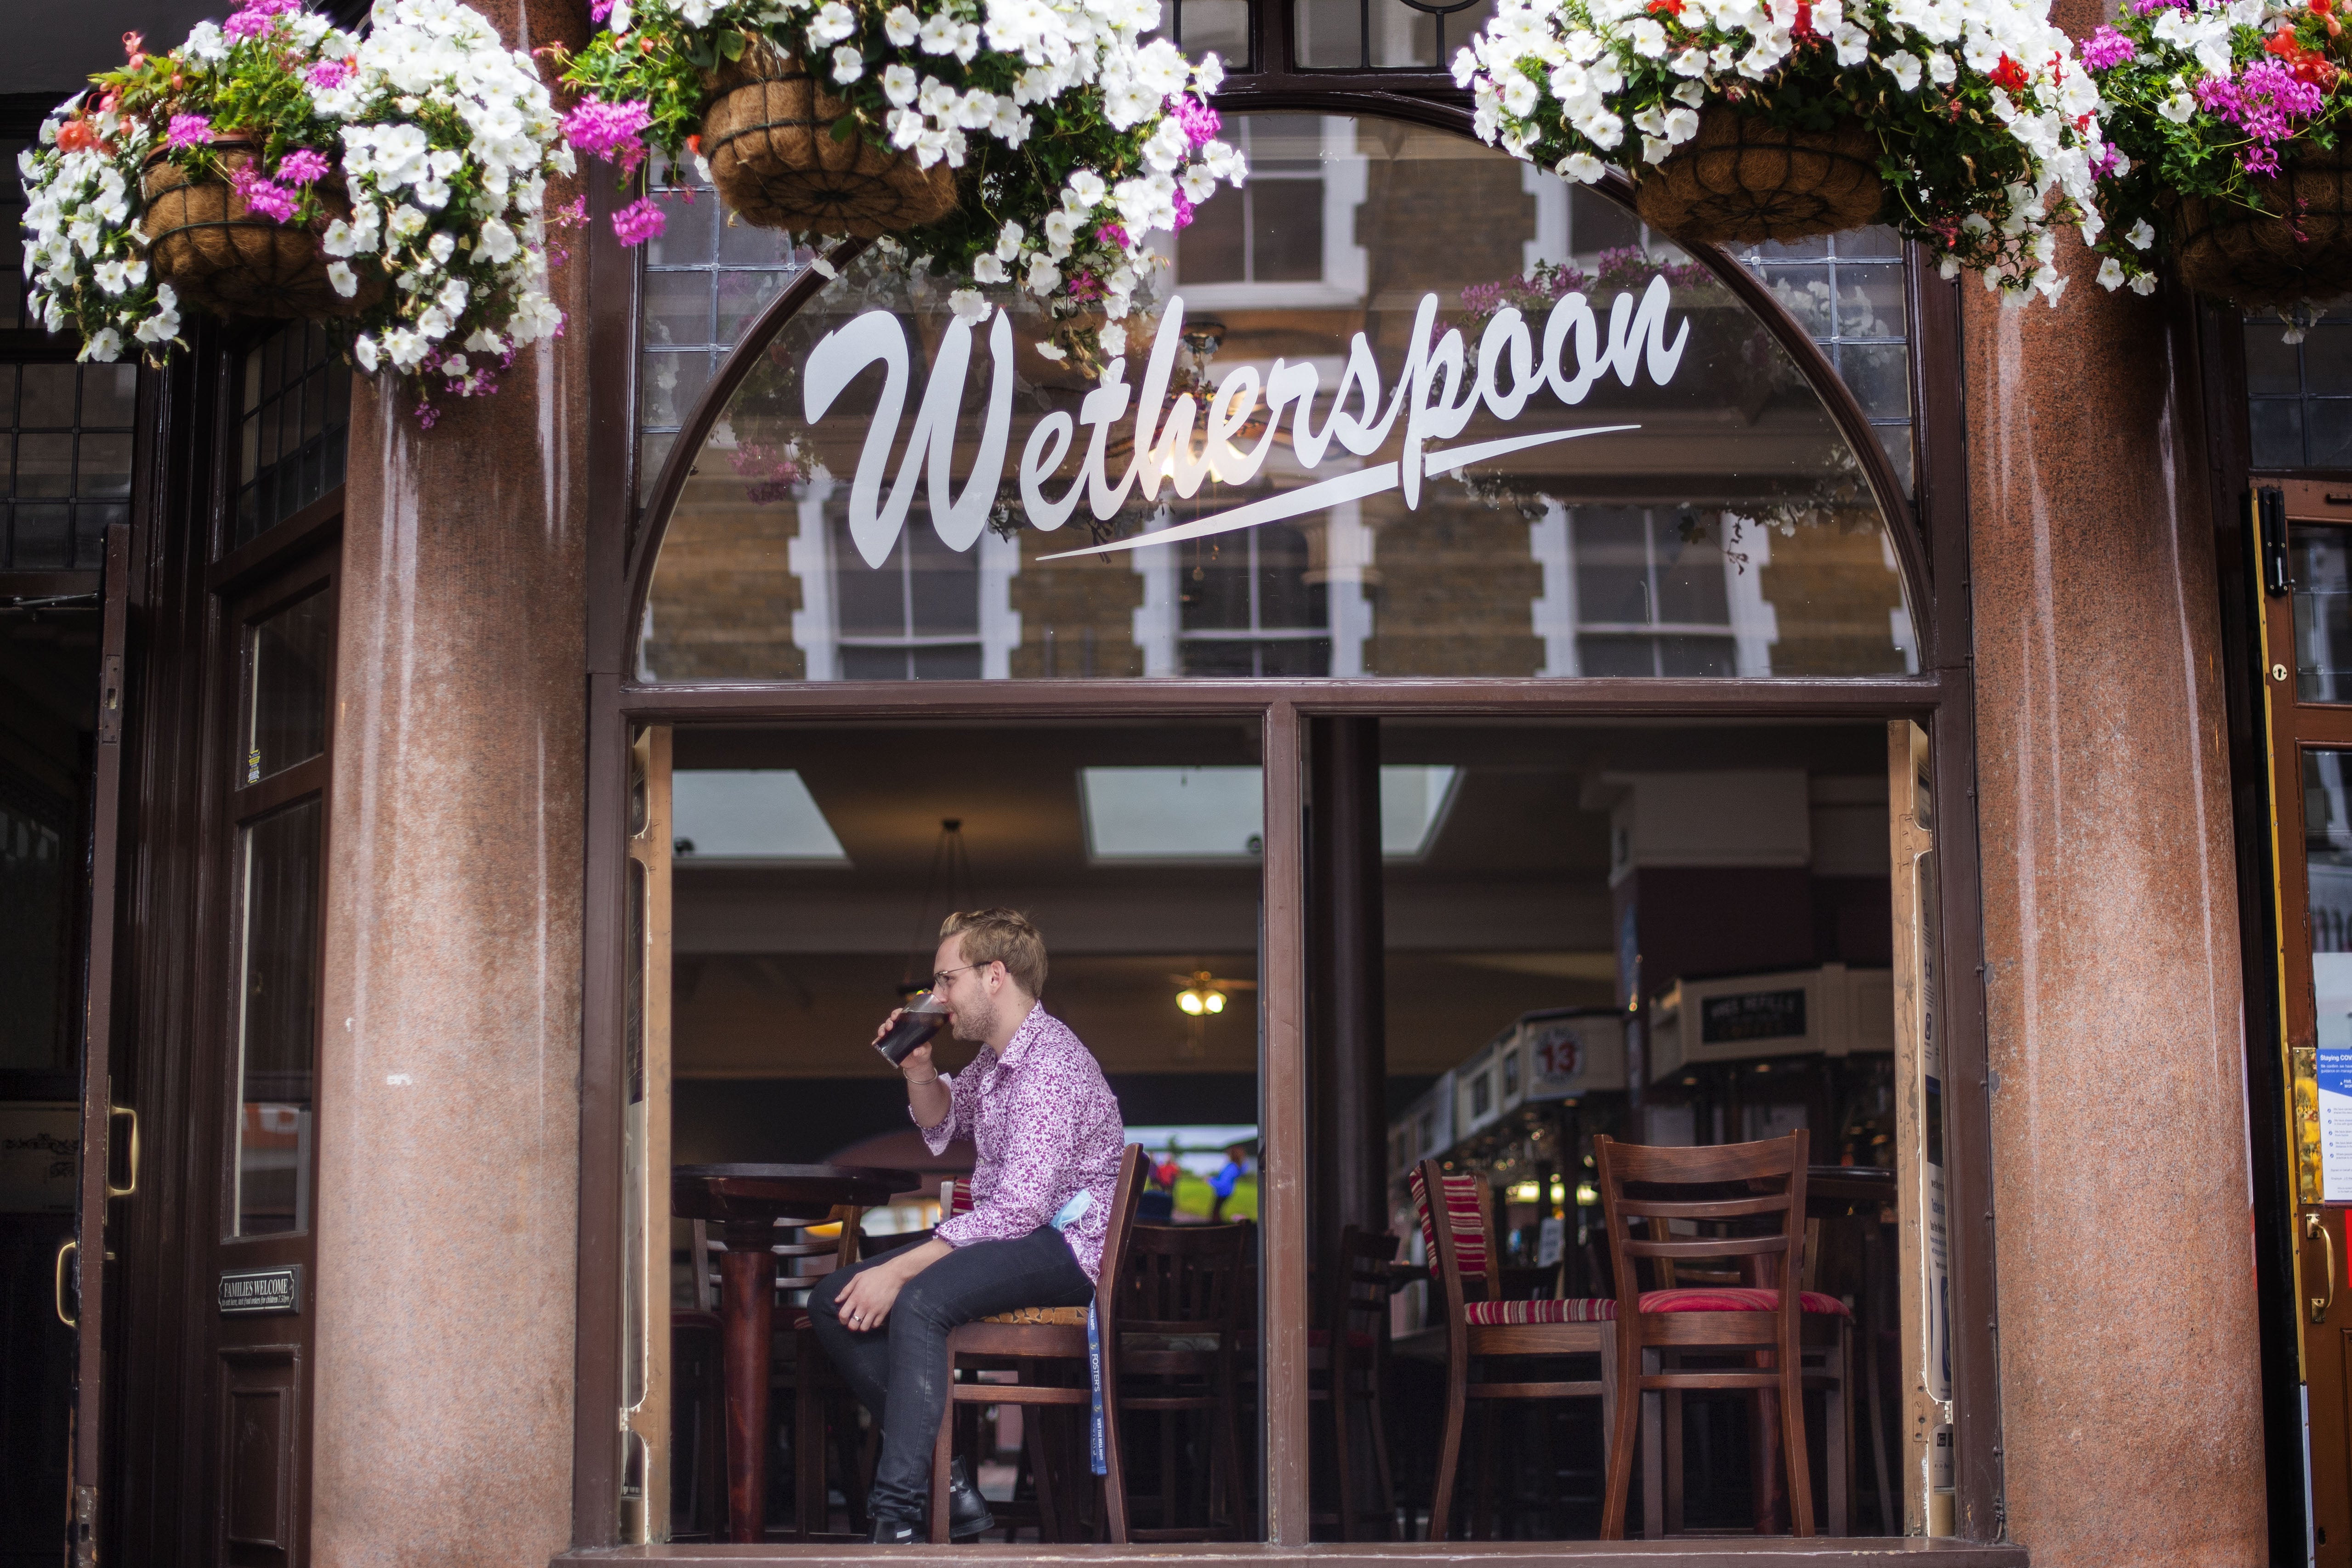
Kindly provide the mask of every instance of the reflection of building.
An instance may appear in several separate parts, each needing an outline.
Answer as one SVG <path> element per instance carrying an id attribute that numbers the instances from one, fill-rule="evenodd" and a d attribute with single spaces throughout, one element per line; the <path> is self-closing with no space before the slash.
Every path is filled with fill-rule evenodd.
<path id="1" fill-rule="evenodd" d="M 1533 419 L 1626 422 L 1635 428 L 1430 477 L 1415 507 L 1392 488 L 1230 534 L 1100 559 L 1048 560 L 1088 517 L 1041 533 L 1007 507 L 1019 561 L 985 536 L 975 551 L 949 551 L 926 536 L 919 506 L 880 581 L 865 582 L 836 532 L 824 535 L 762 515 L 832 497 L 858 459 L 849 423 L 803 429 L 790 379 L 764 367 L 736 397 L 685 484 L 652 601 L 646 668 L 656 677 L 955 678 L 959 675 L 1681 674 L 1853 674 L 1908 669 L 1917 661 L 1890 547 L 1877 543 L 1864 470 L 1771 339 L 1720 286 L 1679 273 L 1672 310 L 1694 334 L 1671 387 L 1606 372 L 1568 409 L 1543 394 Z M 1183 298 L 1190 338 L 1175 389 L 1193 388 L 1202 441 L 1210 392 L 1244 370 L 1265 382 L 1278 363 L 1312 365 L 1319 389 L 1308 428 L 1331 417 L 1359 332 L 1381 376 L 1400 374 L 1414 308 L 1425 293 L 1454 320 L 1468 279 L 1510 280 L 1545 262 L 1577 267 L 1600 310 L 1675 261 L 1621 211 L 1593 195 L 1433 134 L 1325 117 L 1257 116 L 1235 124 L 1258 172 L 1240 201 L 1211 204 L 1175 245 L 1166 291 Z M 1298 453 L 1296 403 L 1255 479 L 1182 497 L 1129 497 L 1096 542 L 1133 538 L 1376 465 L 1389 451 Z M 1033 391 L 1013 421 L 1015 451 L 1045 412 L 1066 402 L 1066 374 L 1024 359 Z M 1864 292 L 1872 264 L 1852 261 L 1818 309 L 1829 322 L 1843 287 Z M 981 386 L 974 371 L 959 450 L 976 443 Z M 1460 438 L 1471 444 L 1503 428 L 1482 413 Z M 696 613 L 675 625 L 664 606 L 689 602 Z M 793 645 L 775 646 L 784 613 L 793 616 Z"/>

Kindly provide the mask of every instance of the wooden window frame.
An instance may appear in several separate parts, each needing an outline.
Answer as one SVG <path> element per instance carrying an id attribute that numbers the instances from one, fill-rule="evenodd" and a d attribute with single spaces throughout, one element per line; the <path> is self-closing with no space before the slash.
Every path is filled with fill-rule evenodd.
<path id="1" fill-rule="evenodd" d="M 665 518 L 681 487 L 696 445 L 757 358 L 740 350 L 712 374 L 641 511 L 635 501 L 637 271 L 602 220 L 625 199 L 601 172 L 591 187 L 592 225 L 581 249 L 589 272 L 590 451 L 587 848 L 584 909 L 573 1542 L 583 1552 L 618 1545 L 622 1464 L 622 1128 L 628 759 L 634 727 L 820 720 L 1254 718 L 1263 726 L 1268 808 L 1265 850 L 1266 1051 L 1260 1069 L 1269 1169 L 1306 1171 L 1303 755 L 1307 720 L 1325 716 L 1914 719 L 1930 733 L 1936 787 L 1948 806 L 1938 831 L 1947 1123 L 1952 1218 L 1956 1551 L 1976 1562 L 2022 1563 L 2022 1552 L 2003 1544 L 1981 930 L 1958 287 L 1907 254 L 1916 500 L 1908 503 L 1859 404 L 1802 329 L 1746 270 L 1707 247 L 1693 248 L 1804 369 L 1882 497 L 1921 644 L 1918 676 L 1841 679 L 1391 678 L 650 684 L 635 680 L 631 657 Z M 1435 72 L 1297 70 L 1288 0 L 1262 0 L 1253 10 L 1253 56 L 1270 68 L 1229 79 L 1216 104 L 1223 113 L 1310 112 L 1385 118 L 1470 136 L 1468 97 Z M 1303 1248 L 1268 1249 L 1265 1420 L 1268 1540 L 1254 1552 L 1298 1557 L 1358 1550 L 1307 1542 L 1307 1267 Z M 1304 1236 L 1307 1199 L 1303 1181 L 1272 1183 L 1265 1198 L 1270 1236 Z M 740 340 L 756 344 L 826 282 L 813 271 L 791 283 Z M 1508 1547 L 1439 1542 L 1382 1549 L 1435 1559 Z M 1546 1548 L 1560 1557 L 1619 1550 L 1619 1543 L 1555 1542 Z M 777 1559 L 835 1555 L 837 1547 L 776 1545 Z M 1757 1539 L 1753 1551 L 1785 1553 L 1785 1542 Z"/>

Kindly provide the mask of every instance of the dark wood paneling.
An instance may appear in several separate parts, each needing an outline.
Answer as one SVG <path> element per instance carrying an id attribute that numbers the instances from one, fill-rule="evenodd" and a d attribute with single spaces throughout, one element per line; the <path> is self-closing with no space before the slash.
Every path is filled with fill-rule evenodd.
<path id="1" fill-rule="evenodd" d="M 8 1352 L 0 1361 L 0 1568 L 57 1568 L 63 1548 L 73 1336 L 55 1313 L 55 1254 L 74 1228 L 72 1214 L 0 1217 L 0 1342 Z"/>
<path id="2" fill-rule="evenodd" d="M 284 1568 L 294 1560 L 299 1532 L 297 1473 L 304 1435 L 301 1349 L 287 1344 L 226 1351 L 220 1355 L 221 1481 L 219 1495 L 219 1561 L 232 1568 Z"/>

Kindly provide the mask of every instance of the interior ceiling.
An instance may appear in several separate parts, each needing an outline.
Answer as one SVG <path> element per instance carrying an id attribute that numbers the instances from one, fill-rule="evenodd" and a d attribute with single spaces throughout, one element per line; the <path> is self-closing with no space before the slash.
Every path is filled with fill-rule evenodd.
<path id="1" fill-rule="evenodd" d="M 1010 904 L 1036 918 L 1053 954 L 1048 998 L 1113 1072 L 1255 1072 L 1258 1058 L 1255 993 L 1240 988 L 1223 1015 L 1195 1024 L 1174 1007 L 1181 976 L 1206 967 L 1222 979 L 1255 980 L 1260 873 L 1256 865 L 1097 865 L 1087 861 L 1076 779 L 1082 766 L 1255 765 L 1255 724 L 1087 724 L 1019 727 L 836 725 L 676 731 L 675 767 L 798 769 L 849 856 L 849 867 L 679 867 L 676 880 L 675 1066 L 682 1077 L 856 1077 L 892 1071 L 863 1048 L 907 976 L 925 971 L 937 922 L 950 904 Z M 1878 726 L 1389 722 L 1382 726 L 1382 760 L 1464 768 L 1452 806 L 1423 858 L 1386 867 L 1388 1065 L 1392 1074 L 1444 1071 L 1525 1010 L 1608 1004 L 1614 986 L 1606 813 L 1580 806 L 1586 779 L 1601 772 L 1780 768 L 1852 776 L 1884 770 L 1885 729 Z M 931 883 L 942 818 L 961 820 L 971 873 L 953 888 Z M 950 1066 L 970 1048 L 942 1048 Z"/>

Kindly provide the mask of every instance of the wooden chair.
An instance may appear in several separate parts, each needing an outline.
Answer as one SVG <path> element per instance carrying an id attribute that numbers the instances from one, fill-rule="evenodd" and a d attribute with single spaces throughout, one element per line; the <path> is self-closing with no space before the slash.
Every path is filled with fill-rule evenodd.
<path id="1" fill-rule="evenodd" d="M 1390 1270 L 1400 1243 L 1394 1235 L 1368 1232 L 1352 1224 L 1345 1226 L 1321 1282 L 1320 1324 L 1309 1333 L 1309 1402 L 1327 1406 L 1331 1412 L 1338 1500 L 1337 1511 L 1311 1513 L 1311 1523 L 1336 1526 L 1343 1542 L 1367 1538 L 1357 1533 L 1367 1519 L 1378 1521 L 1371 1540 L 1392 1537 L 1395 1498 L 1383 1419 L 1388 1381 Z M 1356 1437 L 1360 1430 L 1370 1444 L 1377 1511 L 1361 1506 L 1356 1484 Z"/>
<path id="2" fill-rule="evenodd" d="M 1517 1301 L 1502 1299 L 1492 1224 L 1482 1179 L 1467 1173 L 1448 1175 L 1436 1160 L 1423 1160 L 1409 1179 L 1429 1253 L 1437 1262 L 1448 1348 L 1445 1416 L 1429 1525 L 1431 1539 L 1452 1538 L 1451 1510 L 1469 1402 L 1599 1397 L 1604 1430 L 1622 1422 L 1616 1325 L 1610 1321 L 1615 1302 L 1585 1299 Z M 1601 1376 L 1591 1381 L 1471 1381 L 1472 1358 L 1598 1355 Z"/>
<path id="3" fill-rule="evenodd" d="M 717 1312 L 699 1307 L 673 1309 L 671 1319 L 672 1351 L 672 1462 L 674 1469 L 670 1540 L 723 1542 L 727 1533 L 722 1322 Z"/>
<path id="4" fill-rule="evenodd" d="M 1831 1511 L 1843 1531 L 1847 1490 L 1840 1481 L 1849 1446 L 1841 1442 L 1849 1315 L 1843 1302 L 1803 1290 L 1807 1134 L 1801 1130 L 1783 1138 L 1751 1144 L 1696 1147 L 1646 1147 L 1595 1137 L 1595 1156 L 1615 1289 L 1617 1404 L 1611 1422 L 1602 1539 L 1622 1540 L 1637 1434 L 1644 1413 L 1651 1413 L 1654 1434 L 1664 1422 L 1654 1399 L 1700 1388 L 1756 1390 L 1767 1416 L 1759 1435 L 1768 1442 L 1774 1425 L 1787 1472 L 1794 1535 L 1816 1533 L 1801 1395 L 1809 1384 L 1831 1393 Z M 1683 1275 L 1735 1261 L 1747 1283 L 1641 1289 L 1639 1265 L 1670 1263 Z M 1647 1487 L 1647 1534 L 1664 1534 L 1663 1489 Z M 1681 1236 L 1670 1229 L 1676 1220 L 1715 1226 L 1732 1234 Z M 1643 1467 L 1654 1482 L 1658 1473 L 1654 1438 Z M 1803 1361 L 1810 1350 L 1824 1364 L 1810 1375 Z M 1692 1355 L 1715 1364 L 1697 1368 L 1683 1364 Z"/>
<path id="5" fill-rule="evenodd" d="M 931 1542 L 942 1545 L 949 1542 L 948 1492 L 957 1406 L 963 1405 L 1022 1405 L 1026 1412 L 1041 1406 L 1087 1408 L 1093 1404 L 1086 1307 L 1027 1308 L 961 1324 L 949 1334 L 950 1396 L 935 1444 L 929 1515 Z M 1150 1164 L 1140 1145 L 1129 1145 L 1121 1158 L 1095 1299 L 1096 1339 L 1099 1351 L 1108 1474 L 1103 1478 L 1103 1529 L 1111 1543 L 1126 1544 L 1129 1538 L 1118 1421 L 1119 1281 L 1125 1267 L 1136 1206 Z M 1045 1449 L 1042 1422 L 1024 1419 L 1024 1443 L 1030 1446 L 1045 1530 L 1058 1531 L 1056 1489 L 1068 1479 L 1056 1475 Z M 1010 1362 L 1020 1373 L 1017 1383 L 956 1383 L 952 1376 L 959 1361 L 976 1358 L 999 1366 Z M 1078 1370 L 1076 1385 L 1033 1383 L 1041 1363 Z"/>
<path id="6" fill-rule="evenodd" d="M 1244 1310 L 1240 1286 L 1245 1273 L 1250 1239 L 1246 1226 L 1234 1224 L 1181 1226 L 1135 1225 L 1129 1229 L 1125 1266 L 1118 1276 L 1119 1378 L 1118 1409 L 1122 1419 L 1143 1414 L 1159 1415 L 1159 1485 L 1152 1529 L 1129 1525 L 1129 1539 L 1144 1542 L 1241 1540 L 1244 1491 L 1240 1458 L 1235 1361 Z M 1189 1490 L 1180 1484 L 1178 1416 L 1186 1413 L 1204 1417 L 1203 1453 L 1208 1481 L 1202 1523 L 1178 1523 L 1180 1506 Z M 1129 1496 L 1130 1516 L 1141 1500 Z"/>

